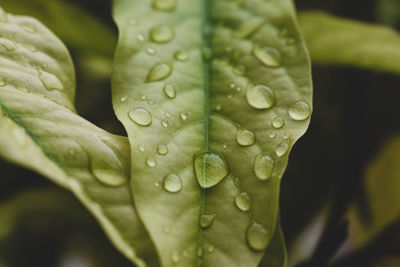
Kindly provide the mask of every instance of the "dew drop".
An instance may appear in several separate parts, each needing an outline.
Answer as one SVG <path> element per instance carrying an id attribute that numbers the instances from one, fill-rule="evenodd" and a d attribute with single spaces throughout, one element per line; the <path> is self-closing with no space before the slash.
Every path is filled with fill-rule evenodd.
<path id="1" fill-rule="evenodd" d="M 249 211 L 251 206 L 251 202 L 250 198 L 248 194 L 244 192 L 243 192 L 239 194 L 235 197 L 235 203 L 237 207 L 238 208 L 242 211 Z"/>
<path id="2" fill-rule="evenodd" d="M 188 54 L 184 51 L 182 49 L 181 51 L 177 51 L 174 55 L 175 59 L 179 61 L 187 61 L 189 57 L 188 58 Z"/>
<path id="3" fill-rule="evenodd" d="M 227 149 L 228 147 L 228 143 L 227 145 L 226 143 L 222 145 L 223 150 L 224 149 Z"/>
<path id="4" fill-rule="evenodd" d="M 153 100 L 149 100 L 146 102 L 150 105 L 154 105 L 155 103 L 155 101 Z"/>
<path id="5" fill-rule="evenodd" d="M 269 138 L 273 139 L 274 138 L 276 137 L 276 133 L 272 132 L 269 134 Z"/>
<path id="6" fill-rule="evenodd" d="M 176 250 L 172 252 L 171 258 L 174 263 L 178 263 L 180 260 L 180 258 L 179 251 Z"/>
<path id="7" fill-rule="evenodd" d="M 249 146 L 254 144 L 255 140 L 255 136 L 253 132 L 249 130 L 245 129 L 241 129 L 237 131 L 236 139 L 239 145 L 244 146 Z"/>
<path id="8" fill-rule="evenodd" d="M 211 214 L 203 214 L 200 216 L 200 220 L 199 223 L 202 228 L 206 228 L 210 227 L 214 220 L 216 215 L 215 213 Z"/>
<path id="9" fill-rule="evenodd" d="M 182 121 L 184 121 L 188 119 L 188 113 L 186 112 L 180 112 L 180 117 Z"/>
<path id="10" fill-rule="evenodd" d="M 144 146 L 143 145 L 139 145 L 138 149 L 140 153 L 141 152 L 145 152 L 146 150 Z"/>
<path id="11" fill-rule="evenodd" d="M 39 77 L 41 81 L 47 90 L 51 91 L 55 90 L 59 90 L 60 91 L 64 90 L 64 87 L 59 78 L 55 76 L 55 75 L 45 71 L 39 70 Z"/>
<path id="12" fill-rule="evenodd" d="M 271 178 L 272 171 L 274 166 L 274 162 L 273 160 L 268 154 L 264 153 L 265 154 L 260 154 L 256 157 L 254 166 L 254 170 L 257 178 L 261 180 L 267 180 Z"/>
<path id="13" fill-rule="evenodd" d="M 289 146 L 287 143 L 282 143 L 278 145 L 277 146 L 275 150 L 275 154 L 279 157 L 280 157 L 284 155 L 288 152 Z"/>
<path id="14" fill-rule="evenodd" d="M 159 144 L 157 147 L 157 151 L 159 155 L 164 155 L 168 154 L 168 148 L 167 146 L 163 144 Z"/>
<path id="15" fill-rule="evenodd" d="M 246 92 L 246 98 L 249 105 L 256 109 L 269 109 L 275 104 L 276 98 L 274 93 L 268 86 L 261 84 L 255 86 L 251 84 L 248 85 Z"/>
<path id="16" fill-rule="evenodd" d="M 145 36 L 143 34 L 139 33 L 138 35 L 137 33 L 137 39 L 142 42 L 145 40 Z"/>
<path id="17" fill-rule="evenodd" d="M 164 93 L 168 98 L 172 99 L 176 97 L 176 91 L 173 85 L 166 83 L 163 88 Z"/>
<path id="18" fill-rule="evenodd" d="M 236 89 L 237 92 L 239 92 L 243 89 L 239 86 L 237 86 Z"/>
<path id="19" fill-rule="evenodd" d="M 246 235 L 249 246 L 253 249 L 257 251 L 263 251 L 267 246 L 269 242 L 271 237 L 269 232 L 260 224 L 259 224 L 255 222 L 247 229 L 247 231 Z"/>
<path id="20" fill-rule="evenodd" d="M 156 51 L 154 50 L 156 49 L 151 48 L 147 48 L 146 51 L 146 53 L 150 55 L 154 55 Z"/>
<path id="21" fill-rule="evenodd" d="M 215 108 L 217 111 L 221 111 L 222 109 L 222 104 L 217 104 Z"/>
<path id="22" fill-rule="evenodd" d="M 194 157 L 194 165 L 195 175 L 199 184 L 203 188 L 209 188 L 214 186 L 227 176 L 229 172 L 227 163 L 222 157 L 214 153 L 208 152 L 197 152 Z"/>
<path id="23" fill-rule="evenodd" d="M 283 136 L 283 139 L 287 140 L 288 138 L 289 140 L 290 134 L 289 133 L 285 133 Z"/>
<path id="24" fill-rule="evenodd" d="M 146 78 L 146 82 L 151 82 L 158 81 L 162 80 L 166 78 L 171 74 L 172 70 L 172 66 L 169 64 L 164 63 L 160 63 L 151 68 Z"/>
<path id="25" fill-rule="evenodd" d="M 230 88 L 233 89 L 236 87 L 236 84 L 233 82 L 232 81 L 229 85 Z"/>
<path id="26" fill-rule="evenodd" d="M 122 102 L 126 102 L 128 98 L 128 95 L 123 95 L 122 97 L 121 95 L 120 101 Z"/>
<path id="27" fill-rule="evenodd" d="M 235 177 L 234 182 L 234 183 L 237 187 L 240 186 L 240 181 L 239 177 Z"/>
<path id="28" fill-rule="evenodd" d="M 182 188 L 182 182 L 181 177 L 175 174 L 170 174 L 166 176 L 163 181 L 163 186 L 165 190 L 171 193 L 175 193 L 179 192 Z"/>
<path id="29" fill-rule="evenodd" d="M 16 44 L 11 40 L 7 38 L 0 38 L 0 46 L 4 48 L 4 49 L 8 51 L 12 51 L 16 49 Z"/>
<path id="30" fill-rule="evenodd" d="M 269 47 L 261 47 L 257 45 L 253 45 L 253 53 L 257 59 L 261 61 L 265 66 L 272 67 L 280 67 L 282 64 L 282 60 L 281 55 L 276 49 Z"/>
<path id="31" fill-rule="evenodd" d="M 176 7 L 176 0 L 153 0 L 153 8 L 154 8 L 161 11 L 171 11 L 175 9 Z"/>
<path id="32" fill-rule="evenodd" d="M 18 25 L 25 31 L 31 33 L 35 33 L 37 31 L 36 27 L 32 24 L 28 22 L 23 22 Z"/>
<path id="33" fill-rule="evenodd" d="M 0 87 L 2 87 L 6 86 L 7 83 L 6 82 L 4 78 L 2 77 L 0 77 Z"/>
<path id="34" fill-rule="evenodd" d="M 162 119 L 161 122 L 162 127 L 167 128 L 169 125 L 169 121 L 165 119 Z"/>
<path id="35" fill-rule="evenodd" d="M 215 249 L 213 245 L 210 245 L 207 250 L 209 253 L 213 253 Z"/>
<path id="36" fill-rule="evenodd" d="M 166 112 L 164 113 L 165 117 L 169 118 L 171 115 L 169 112 Z"/>
<path id="37" fill-rule="evenodd" d="M 129 117 L 132 121 L 141 126 L 147 127 L 147 126 L 151 125 L 152 121 L 152 117 L 150 113 L 150 112 L 143 108 L 136 108 L 138 109 L 131 110 L 128 114 Z"/>
<path id="38" fill-rule="evenodd" d="M 152 156 L 148 156 L 146 159 L 146 165 L 151 168 L 152 168 L 156 167 L 157 163 L 157 162 L 155 158 L 155 157 Z"/>
<path id="39" fill-rule="evenodd" d="M 158 26 L 151 29 L 150 34 L 150 38 L 153 42 L 160 43 L 165 43 L 170 41 L 174 36 L 174 32 L 172 28 L 168 26 L 164 25 L 160 25 L 162 26 Z"/>
<path id="40" fill-rule="evenodd" d="M 155 182 L 154 185 L 155 187 L 159 187 L 160 185 L 160 183 L 159 182 Z"/>
<path id="41" fill-rule="evenodd" d="M 288 110 L 289 115 L 293 120 L 300 121 L 306 120 L 310 116 L 311 112 L 310 106 L 306 103 L 302 101 L 299 101 L 297 102 L 289 108 L 289 112 Z"/>
<path id="42" fill-rule="evenodd" d="M 274 118 L 272 122 L 272 126 L 277 129 L 278 129 L 282 128 L 285 124 L 285 122 L 282 118 L 278 117 L 277 117 L 275 118 Z"/>

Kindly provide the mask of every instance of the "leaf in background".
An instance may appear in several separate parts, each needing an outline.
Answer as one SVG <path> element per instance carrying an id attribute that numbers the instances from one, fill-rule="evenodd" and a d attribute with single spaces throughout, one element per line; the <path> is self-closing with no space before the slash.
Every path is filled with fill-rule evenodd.
<path id="1" fill-rule="evenodd" d="M 350 223 L 349 227 L 350 239 L 354 242 L 355 246 L 359 247 L 369 242 L 390 225 L 400 218 L 400 137 L 395 137 L 386 143 L 384 147 L 367 169 L 365 180 L 365 193 L 370 219 L 369 223 L 362 219 L 358 213 L 357 206 L 353 206 L 349 211 L 348 215 Z"/>
<path id="2" fill-rule="evenodd" d="M 259 267 L 286 267 L 287 265 L 287 251 L 286 247 L 283 233 L 281 228 L 278 224 L 275 231 L 275 232 L 270 244 L 267 249 L 259 265 Z"/>
<path id="3" fill-rule="evenodd" d="M 300 13 L 299 18 L 299 22 L 311 55 L 312 62 L 319 64 L 350 65 L 375 70 L 400 73 L 400 35 L 394 30 L 388 27 L 364 23 L 336 17 L 320 11 L 309 11 Z"/>
<path id="4" fill-rule="evenodd" d="M 257 266 L 275 231 L 278 212 L 279 184 L 287 163 L 289 152 L 296 140 L 306 131 L 311 113 L 311 99 L 312 91 L 309 59 L 295 20 L 295 12 L 291 1 L 230 1 L 166 0 L 144 1 L 116 0 L 113 13 L 121 32 L 113 72 L 113 102 L 117 115 L 126 128 L 131 142 L 133 178 L 131 182 L 136 207 L 158 249 L 162 266 Z"/>
<path id="5" fill-rule="evenodd" d="M 71 190 L 95 216 L 116 246 L 130 259 L 140 266 L 144 265 L 140 256 L 156 265 L 157 258 L 153 253 L 154 249 L 141 222 L 135 213 L 128 184 L 130 168 L 129 164 L 130 153 L 127 138 L 112 135 L 93 125 L 76 114 L 73 105 L 75 90 L 75 81 L 73 65 L 68 52 L 60 40 L 38 21 L 30 17 L 9 15 L 0 8 L 0 155 L 7 160 L 35 170 L 55 182 Z"/>

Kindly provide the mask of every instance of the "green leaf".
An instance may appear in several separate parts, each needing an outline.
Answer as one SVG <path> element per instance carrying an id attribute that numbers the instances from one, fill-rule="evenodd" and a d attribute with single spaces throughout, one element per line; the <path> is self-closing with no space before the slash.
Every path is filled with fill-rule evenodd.
<path id="1" fill-rule="evenodd" d="M 313 63 L 322 64 L 344 65 L 355 66 L 375 70 L 400 73 L 400 35 L 395 30 L 388 27 L 360 22 L 336 17 L 320 11 L 308 11 L 300 14 L 299 18 L 299 22 L 312 58 Z"/>
<path id="2" fill-rule="evenodd" d="M 116 0 L 113 8 L 120 35 L 113 71 L 113 102 L 117 115 L 124 125 L 130 139 L 132 158 L 132 174 L 131 187 L 137 209 L 157 248 L 163 266 L 257 266 L 275 231 L 278 212 L 279 184 L 287 163 L 289 152 L 295 142 L 307 129 L 311 112 L 312 90 L 308 55 L 296 24 L 294 8 L 290 0 L 272 1 L 230 1 L 166 0 L 144 1 Z"/>
<path id="3" fill-rule="evenodd" d="M 278 224 L 275 231 L 275 232 L 270 244 L 267 249 L 260 263 L 259 267 L 283 267 L 287 266 L 287 252 L 283 233 L 281 228 Z"/>
<path id="4" fill-rule="evenodd" d="M 367 204 L 370 220 L 366 220 L 358 213 L 358 207 L 354 205 L 349 211 L 348 215 L 350 223 L 349 228 L 350 237 L 355 245 L 359 247 L 366 244 L 377 236 L 387 227 L 396 221 L 400 218 L 400 140 L 400 136 L 396 136 L 387 142 L 379 153 L 369 166 L 366 172 L 364 187 Z"/>
<path id="5" fill-rule="evenodd" d="M 77 115 L 72 104 L 75 92 L 75 81 L 73 65 L 68 52 L 60 40 L 38 21 L 30 17 L 9 15 L 0 8 L 0 156 L 10 161 L 35 170 L 55 182 L 72 191 L 85 205 L 97 219 L 114 243 L 127 257 L 140 266 L 144 266 L 143 259 L 156 266 L 157 260 L 152 243 L 134 209 L 128 184 L 130 167 L 130 153 L 127 138 L 109 134 Z"/>

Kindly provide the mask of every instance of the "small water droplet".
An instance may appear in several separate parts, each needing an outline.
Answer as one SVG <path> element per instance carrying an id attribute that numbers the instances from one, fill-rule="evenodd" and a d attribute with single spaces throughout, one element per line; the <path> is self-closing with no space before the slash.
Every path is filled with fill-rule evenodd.
<path id="1" fill-rule="evenodd" d="M 217 104 L 215 108 L 217 111 L 221 111 L 222 109 L 222 104 Z"/>
<path id="2" fill-rule="evenodd" d="M 161 122 L 162 127 L 167 128 L 169 125 L 169 121 L 165 119 L 162 119 Z"/>
<path id="3" fill-rule="evenodd" d="M 213 245 L 210 245 L 207 250 L 209 253 L 213 253 L 215 249 Z"/>
<path id="4" fill-rule="evenodd" d="M 245 38 L 248 37 L 254 33 L 262 26 L 263 22 L 263 20 L 261 19 L 252 19 L 254 20 L 249 20 L 240 25 L 236 32 L 235 31 L 234 36 L 241 38 Z"/>
<path id="5" fill-rule="evenodd" d="M 237 92 L 239 92 L 243 89 L 239 86 L 237 86 L 236 89 Z"/>
<path id="6" fill-rule="evenodd" d="M 228 144 L 224 143 L 222 146 L 223 150 L 224 149 L 228 148 Z"/>
<path id="7" fill-rule="evenodd" d="M 179 251 L 176 250 L 172 252 L 171 258 L 174 263 L 178 263 L 180 260 L 180 258 Z"/>
<path id="8" fill-rule="evenodd" d="M 246 98 L 249 105 L 256 109 L 269 109 L 275 104 L 276 98 L 274 93 L 268 86 L 261 84 L 254 86 L 250 83 L 246 91 Z"/>
<path id="9" fill-rule="evenodd" d="M 159 155 L 164 155 L 168 154 L 168 148 L 167 146 L 163 144 L 159 144 L 157 147 L 157 151 Z"/>
<path id="10" fill-rule="evenodd" d="M 273 139 L 274 138 L 278 135 L 277 134 L 273 132 L 269 133 L 269 138 Z"/>
<path id="11" fill-rule="evenodd" d="M 188 119 L 188 113 L 186 112 L 180 112 L 180 117 L 182 121 L 184 121 Z"/>
<path id="12" fill-rule="evenodd" d="M 240 186 L 240 181 L 239 177 L 235 177 L 234 182 L 234 183 L 237 187 Z"/>
<path id="13" fill-rule="evenodd" d="M 249 246 L 253 249 L 257 251 L 263 251 L 267 246 L 270 240 L 271 236 L 269 232 L 260 224 L 259 224 L 255 222 L 247 229 L 247 231 L 246 235 Z"/>
<path id="14" fill-rule="evenodd" d="M 11 40 L 7 38 L 2 37 L 1 39 L 0 37 L 0 46 L 4 48 L 4 49 L 8 51 L 12 51 L 16 49 L 16 44 Z"/>
<path id="15" fill-rule="evenodd" d="M 35 33 L 37 31 L 36 26 L 31 23 L 27 22 L 23 22 L 18 25 L 25 31 L 31 33 Z"/>
<path id="16" fill-rule="evenodd" d="M 196 252 L 196 255 L 200 257 L 203 255 L 203 249 L 202 248 L 198 248 Z"/>
<path id="17" fill-rule="evenodd" d="M 272 123 L 271 123 L 274 128 L 278 129 L 282 128 L 285 124 L 285 122 L 282 118 L 278 117 L 277 117 L 273 119 Z"/>
<path id="18" fill-rule="evenodd" d="M 171 73 L 173 69 L 171 65 L 169 64 L 164 63 L 160 63 L 151 68 L 146 78 L 146 82 L 150 82 L 159 81 L 164 79 L 168 77 Z"/>
<path id="19" fill-rule="evenodd" d="M 64 87 L 59 78 L 53 74 L 50 73 L 45 71 L 39 70 L 39 77 L 46 89 L 50 91 L 55 90 L 60 90 L 60 91 L 64 90 Z"/>
<path id="20" fill-rule="evenodd" d="M 141 100 L 146 100 L 147 98 L 144 94 L 142 97 L 141 95 Z"/>
<path id="21" fill-rule="evenodd" d="M 235 203 L 238 208 L 242 211 L 249 211 L 251 206 L 251 202 L 250 198 L 248 194 L 244 192 L 243 192 L 239 194 L 235 197 Z"/>
<path id="22" fill-rule="evenodd" d="M 154 186 L 157 187 L 161 186 L 160 185 L 160 183 L 158 182 L 154 182 Z"/>
<path id="23" fill-rule="evenodd" d="M 168 98 L 172 99 L 176 97 L 176 91 L 173 85 L 166 83 L 163 88 L 164 93 Z"/>
<path id="24" fill-rule="evenodd" d="M 174 55 L 175 59 L 179 61 L 187 61 L 188 59 L 189 58 L 187 53 L 185 52 L 187 51 L 180 50 L 182 51 L 177 51 Z"/>
<path id="25" fill-rule="evenodd" d="M 254 170 L 257 178 L 261 180 L 267 180 L 271 178 L 272 171 L 274 166 L 274 162 L 273 160 L 268 154 L 264 153 L 265 154 L 260 154 L 256 157 L 254 166 Z"/>
<path id="26" fill-rule="evenodd" d="M 170 41 L 174 36 L 174 32 L 172 28 L 168 26 L 164 25 L 160 25 L 162 26 L 158 26 L 151 29 L 150 34 L 150 38 L 153 42 L 160 43 L 165 43 Z"/>
<path id="27" fill-rule="evenodd" d="M 290 107 L 288 112 L 290 117 L 294 120 L 299 121 L 305 120 L 310 117 L 311 111 L 310 106 L 306 103 L 302 101 L 298 101 Z"/>
<path id="28" fill-rule="evenodd" d="M 284 155 L 288 152 L 289 146 L 287 143 L 282 143 L 278 145 L 277 146 L 275 150 L 275 154 L 279 157 L 280 157 Z"/>
<path id="29" fill-rule="evenodd" d="M 181 177 L 175 174 L 169 174 L 164 178 L 163 185 L 165 190 L 171 193 L 175 193 L 181 191 L 183 184 L 182 186 L 182 182 Z"/>
<path id="30" fill-rule="evenodd" d="M 235 66 L 233 69 L 234 73 L 239 76 L 244 76 L 246 74 L 246 70 L 245 66 L 241 65 L 237 65 L 239 66 Z"/>
<path id="31" fill-rule="evenodd" d="M 71 156 L 76 154 L 76 151 L 73 149 L 68 149 L 68 154 L 71 155 Z"/>
<path id="32" fill-rule="evenodd" d="M 139 108 L 129 111 L 128 115 L 131 120 L 137 124 L 141 126 L 147 127 L 147 126 L 151 125 L 152 121 L 152 117 L 150 113 L 150 112 L 143 108 Z"/>
<path id="33" fill-rule="evenodd" d="M 153 100 L 149 100 L 146 102 L 150 105 L 154 105 L 155 103 L 155 101 Z"/>
<path id="34" fill-rule="evenodd" d="M 283 139 L 287 140 L 288 138 L 289 140 L 290 134 L 289 133 L 285 133 L 283 136 Z"/>
<path id="35" fill-rule="evenodd" d="M 209 188 L 214 186 L 227 176 L 229 172 L 227 163 L 222 157 L 214 153 L 208 152 L 199 152 L 195 154 L 194 161 L 194 165 L 195 175 L 199 184 L 203 188 Z"/>
<path id="36" fill-rule="evenodd" d="M 145 152 L 146 150 L 144 146 L 143 145 L 139 145 L 138 149 L 140 153 L 141 152 Z"/>
<path id="37" fill-rule="evenodd" d="M 29 91 L 28 88 L 22 85 L 17 85 L 15 88 L 20 91 L 26 93 L 30 92 Z"/>
<path id="38" fill-rule="evenodd" d="M 122 102 L 126 102 L 127 98 L 128 100 L 128 95 L 123 95 L 122 97 L 121 95 L 120 101 Z"/>
<path id="39" fill-rule="evenodd" d="M 249 146 L 254 144 L 255 140 L 255 136 L 253 132 L 249 130 L 245 129 L 239 129 L 236 136 L 236 139 L 239 145 L 244 146 Z"/>
<path id="40" fill-rule="evenodd" d="M 154 50 L 156 49 L 151 48 L 147 48 L 146 50 L 147 54 L 152 55 L 154 55 L 156 51 Z"/>
<path id="41" fill-rule="evenodd" d="M 176 0 L 153 0 L 153 7 L 158 10 L 163 11 L 171 11 L 175 9 L 176 7 Z"/>
<path id="42" fill-rule="evenodd" d="M 138 35 L 137 33 L 137 39 L 141 42 L 143 42 L 145 40 L 145 36 L 143 34 L 139 33 Z"/>
<path id="43" fill-rule="evenodd" d="M 0 77 L 0 87 L 3 87 L 7 85 L 7 84 L 4 78 L 2 77 Z"/>
<path id="44" fill-rule="evenodd" d="M 233 82 L 232 81 L 229 85 L 230 88 L 233 89 L 236 87 L 236 84 Z"/>
<path id="45" fill-rule="evenodd" d="M 157 163 L 157 162 L 154 156 L 148 156 L 146 159 L 146 165 L 151 168 L 152 168 L 156 167 Z"/>
<path id="46" fill-rule="evenodd" d="M 171 114 L 168 112 L 166 112 L 164 113 L 165 117 L 170 118 Z"/>
<path id="47" fill-rule="evenodd" d="M 280 67 L 282 64 L 282 60 L 281 55 L 276 49 L 269 47 L 261 47 L 258 45 L 254 45 L 253 48 L 253 53 L 259 61 L 260 60 L 265 66 L 272 67 Z"/>
<path id="48" fill-rule="evenodd" d="M 203 214 L 200 216 L 200 220 L 199 223 L 202 228 L 206 228 L 210 227 L 214 220 L 216 215 L 215 213 L 211 214 Z"/>

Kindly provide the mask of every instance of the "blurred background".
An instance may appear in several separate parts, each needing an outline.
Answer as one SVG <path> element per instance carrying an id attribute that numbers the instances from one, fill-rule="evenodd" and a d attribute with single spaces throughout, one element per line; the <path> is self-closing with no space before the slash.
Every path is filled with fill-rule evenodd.
<path id="1" fill-rule="evenodd" d="M 288 168 L 282 181 L 281 198 L 281 221 L 289 252 L 289 266 L 355 266 L 400 267 L 400 166 L 400 75 L 379 72 L 350 67 L 313 65 L 314 89 L 314 112 L 309 130 L 297 144 L 291 154 Z M 133 266 L 113 248 L 96 222 L 73 196 L 35 173 L 0 160 L 0 267 L 86 267 Z M 41 20 L 63 40 L 70 50 L 76 66 L 77 80 L 77 94 L 76 103 L 79 114 L 99 126 L 115 134 L 126 134 L 114 115 L 111 103 L 110 80 L 110 66 L 117 39 L 117 31 L 110 16 L 110 0 L 0 0 L 0 5 L 11 13 L 31 15 Z M 320 9 L 340 17 L 387 25 L 400 31 L 400 0 L 366 0 L 360 1 L 338 0 L 297 0 L 296 4 L 299 12 L 312 9 Z"/>

